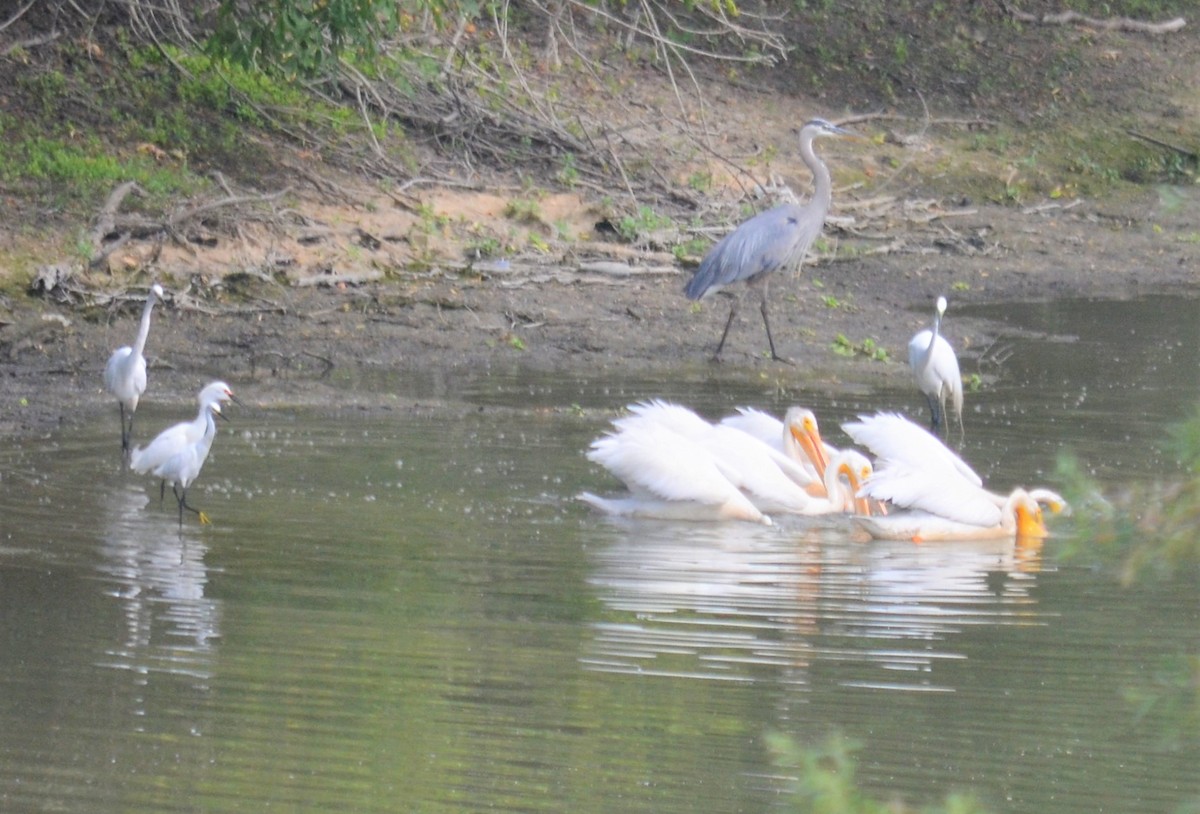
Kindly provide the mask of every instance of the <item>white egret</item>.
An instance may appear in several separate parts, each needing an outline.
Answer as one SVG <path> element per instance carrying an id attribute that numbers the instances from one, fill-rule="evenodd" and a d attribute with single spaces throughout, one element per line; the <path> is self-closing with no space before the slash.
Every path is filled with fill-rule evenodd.
<path id="1" fill-rule="evenodd" d="M 937 540 L 954 539 L 983 539 L 1003 537 L 1044 538 L 1047 533 L 1039 500 L 1058 512 L 1066 506 L 1061 497 L 1046 489 L 1027 491 L 1019 488 L 1005 496 L 983 489 L 981 479 L 971 468 L 931 433 L 896 414 L 882 413 L 842 425 L 845 431 L 855 442 L 870 449 L 877 457 L 874 471 L 859 491 L 859 496 L 888 502 L 907 511 L 874 518 L 855 518 L 872 536 L 889 539 Z"/>
<path id="2" fill-rule="evenodd" d="M 120 347 L 111 354 L 104 371 L 103 378 L 106 390 L 116 397 L 120 408 L 122 451 L 128 452 L 134 416 L 140 397 L 145 391 L 147 382 L 146 361 L 143 354 L 149 331 L 152 310 L 156 301 L 164 296 L 164 291 L 156 282 L 151 288 L 147 296 L 134 345 Z"/>
<path id="3" fill-rule="evenodd" d="M 931 413 L 931 426 L 936 432 L 945 420 L 947 401 L 954 410 L 961 434 L 963 428 L 962 414 L 963 400 L 963 385 L 957 358 L 952 346 L 940 333 L 940 323 L 947 306 L 945 296 L 938 296 L 932 327 L 918 332 L 911 339 L 908 346 L 909 364 L 918 388 L 926 397 Z"/>
<path id="4" fill-rule="evenodd" d="M 198 394 L 199 410 L 195 419 L 173 425 L 159 434 L 144 448 L 135 448 L 130 455 L 130 467 L 139 474 L 151 473 L 160 478 L 160 499 L 165 491 L 166 482 L 170 482 L 179 507 L 179 519 L 181 526 L 184 509 L 195 513 L 202 524 L 210 522 L 205 514 L 186 503 L 186 490 L 202 470 L 216 433 L 215 415 L 221 415 L 221 402 L 237 401 L 230 386 L 220 380 L 206 385 Z"/>

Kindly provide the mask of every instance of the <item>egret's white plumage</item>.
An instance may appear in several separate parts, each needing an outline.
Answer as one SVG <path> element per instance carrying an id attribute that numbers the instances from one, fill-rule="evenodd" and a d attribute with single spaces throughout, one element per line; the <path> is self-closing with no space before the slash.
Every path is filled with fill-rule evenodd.
<path id="1" fill-rule="evenodd" d="M 1008 495 L 999 495 L 983 488 L 979 476 L 956 455 L 926 430 L 895 414 L 883 413 L 873 416 L 860 416 L 858 421 L 845 424 L 843 428 L 855 442 L 869 448 L 877 457 L 873 474 L 867 478 L 859 492 L 860 496 L 888 502 L 907 511 L 874 518 L 856 518 L 873 536 L 892 539 L 981 539 L 1006 536 L 1043 537 L 1047 534 L 1037 495 L 1065 506 L 1061 498 L 1048 490 L 1034 490 L 1034 494 L 1018 488 Z"/>
<path id="2" fill-rule="evenodd" d="M 161 432 L 144 448 L 135 448 L 130 455 L 130 467 L 139 474 L 151 473 L 162 480 L 160 492 L 164 490 L 169 481 L 178 502 L 180 522 L 185 508 L 197 514 L 202 524 L 209 522 L 206 515 L 188 505 L 186 501 L 187 488 L 199 474 L 209 453 L 216 431 L 214 416 L 221 414 L 221 403 L 236 400 L 230 386 L 217 380 L 204 387 L 198 395 L 199 409 L 197 416 L 191 421 L 178 423 Z"/>
<path id="3" fill-rule="evenodd" d="M 940 333 L 940 323 L 947 306 L 946 297 L 938 296 L 932 327 L 918 332 L 911 339 L 908 346 L 909 364 L 918 388 L 926 397 L 931 413 L 931 426 L 935 431 L 943 424 L 947 402 L 953 408 L 961 432 L 962 428 L 963 386 L 957 358 L 952 346 Z"/>
<path id="4" fill-rule="evenodd" d="M 103 374 L 104 388 L 118 400 L 120 411 L 122 442 L 122 451 L 128 451 L 134 416 L 140 398 L 145 391 L 147 383 L 146 361 L 143 354 L 149 331 L 152 311 L 155 302 L 165 295 L 160 285 L 154 283 L 147 296 L 134 345 L 120 347 L 110 355 Z"/>

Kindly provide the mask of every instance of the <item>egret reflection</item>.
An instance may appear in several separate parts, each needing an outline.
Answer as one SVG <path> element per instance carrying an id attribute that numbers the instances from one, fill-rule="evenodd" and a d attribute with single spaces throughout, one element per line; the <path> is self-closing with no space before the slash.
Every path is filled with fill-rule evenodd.
<path id="1" fill-rule="evenodd" d="M 129 482 L 114 486 L 103 503 L 100 559 L 95 566 L 102 579 L 111 584 L 111 596 L 120 603 L 125 626 L 123 638 L 106 651 L 111 667 L 129 670 L 138 675 L 166 673 L 188 676 L 201 682 L 210 679 L 217 640 L 221 634 L 221 603 L 206 595 L 210 575 L 205 559 L 208 550 L 201 533 L 187 527 L 179 528 L 172 514 L 143 511 L 150 499 L 140 485 Z"/>

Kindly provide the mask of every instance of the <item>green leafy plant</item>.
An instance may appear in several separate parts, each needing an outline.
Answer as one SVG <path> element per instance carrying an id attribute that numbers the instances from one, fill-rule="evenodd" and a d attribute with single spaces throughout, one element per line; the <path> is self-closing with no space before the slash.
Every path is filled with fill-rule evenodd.
<path id="1" fill-rule="evenodd" d="M 784 802 L 790 810 L 807 814 L 892 814 L 909 810 L 892 800 L 886 802 L 876 799 L 859 787 L 856 776 L 856 753 L 862 748 L 859 743 L 840 735 L 833 735 L 817 746 L 801 747 L 789 736 L 771 732 L 766 739 L 775 767 L 791 775 L 784 793 Z M 942 803 L 920 809 L 927 814 L 983 814 L 986 810 L 973 795 L 955 793 L 947 796 Z"/>
<path id="2" fill-rule="evenodd" d="M 889 361 L 890 357 L 886 349 L 880 346 L 872 338 L 866 338 L 856 344 L 844 335 L 839 333 L 835 338 L 831 346 L 834 353 L 844 356 L 851 357 L 861 356 L 873 361 L 885 362 Z"/>
<path id="3" fill-rule="evenodd" d="M 649 233 L 669 227 L 673 225 L 673 221 L 668 217 L 657 214 L 651 207 L 642 205 L 635 214 L 622 217 L 617 224 L 617 232 L 627 241 L 634 242 Z"/>

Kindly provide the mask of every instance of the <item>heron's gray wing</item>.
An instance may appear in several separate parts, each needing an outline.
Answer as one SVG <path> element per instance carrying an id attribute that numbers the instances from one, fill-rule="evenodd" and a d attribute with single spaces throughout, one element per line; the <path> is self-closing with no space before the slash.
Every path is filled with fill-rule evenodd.
<path id="1" fill-rule="evenodd" d="M 821 218 L 813 223 L 811 207 L 786 204 L 763 212 L 748 220 L 720 241 L 706 256 L 685 289 L 688 299 L 698 299 L 711 290 L 715 290 L 735 282 L 748 280 L 763 274 L 773 272 L 798 262 L 821 229 Z"/>

